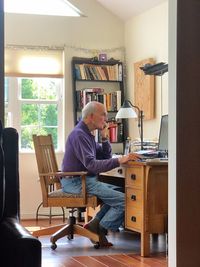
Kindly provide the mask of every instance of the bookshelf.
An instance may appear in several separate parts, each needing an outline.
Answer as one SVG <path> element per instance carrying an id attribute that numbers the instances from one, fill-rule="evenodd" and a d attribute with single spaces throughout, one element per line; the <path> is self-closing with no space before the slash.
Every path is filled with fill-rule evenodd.
<path id="1" fill-rule="evenodd" d="M 100 102 L 104 104 L 107 110 L 108 114 L 109 134 L 109 138 L 112 145 L 113 153 L 122 153 L 126 136 L 125 124 L 124 120 L 118 121 L 115 120 L 115 116 L 117 112 L 121 106 L 123 102 L 124 96 L 123 73 L 123 63 L 117 60 L 101 61 L 95 61 L 90 58 L 84 58 L 72 57 L 72 83 L 74 107 L 74 124 L 75 126 L 81 117 L 81 111 L 84 106 L 90 101 L 96 101 Z M 96 134 L 96 141 L 101 142 L 98 132 Z"/>

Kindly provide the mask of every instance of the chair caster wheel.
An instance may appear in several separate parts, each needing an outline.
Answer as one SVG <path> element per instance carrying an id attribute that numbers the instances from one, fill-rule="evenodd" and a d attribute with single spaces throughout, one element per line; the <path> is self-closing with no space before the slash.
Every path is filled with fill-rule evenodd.
<path id="1" fill-rule="evenodd" d="M 98 242 L 94 244 L 94 248 L 97 249 L 99 249 L 100 245 L 100 243 Z"/>
<path id="2" fill-rule="evenodd" d="M 57 248 L 56 242 L 55 244 L 54 242 L 51 246 L 51 249 L 54 250 Z"/>

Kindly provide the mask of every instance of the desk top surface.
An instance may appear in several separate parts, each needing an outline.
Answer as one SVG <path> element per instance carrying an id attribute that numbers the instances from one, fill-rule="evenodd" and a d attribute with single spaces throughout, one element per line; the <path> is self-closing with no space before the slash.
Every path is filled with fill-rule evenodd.
<path id="1" fill-rule="evenodd" d="M 159 160 L 158 157 L 155 161 L 155 159 L 151 160 L 141 161 L 129 161 L 129 162 L 118 167 L 109 171 L 101 173 L 99 174 L 102 175 L 106 176 L 121 177 L 121 178 L 125 177 L 124 170 L 126 168 L 130 168 L 136 166 L 166 166 L 167 168 L 168 164 L 168 160 Z"/>
<path id="2" fill-rule="evenodd" d="M 134 166 L 139 165 L 160 165 L 158 166 L 163 165 L 168 165 L 168 160 L 166 159 L 155 158 L 153 159 L 148 159 L 144 161 L 129 161 L 128 163 L 121 165 L 124 167 Z"/>

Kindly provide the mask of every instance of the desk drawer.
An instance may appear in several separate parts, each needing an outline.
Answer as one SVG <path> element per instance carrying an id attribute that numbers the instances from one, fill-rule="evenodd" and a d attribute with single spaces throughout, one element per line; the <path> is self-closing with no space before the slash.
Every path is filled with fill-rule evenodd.
<path id="1" fill-rule="evenodd" d="M 142 181 L 144 174 L 144 168 L 142 167 L 136 167 L 138 166 L 131 168 L 127 168 L 126 173 L 126 185 L 131 186 L 143 187 L 142 186 Z"/>
<path id="2" fill-rule="evenodd" d="M 138 208 L 136 209 L 141 209 L 142 207 L 142 191 L 140 189 L 126 188 L 126 206 L 131 207 Z"/>
<path id="3" fill-rule="evenodd" d="M 125 178 L 125 171 L 124 167 L 119 167 L 115 168 L 109 171 L 102 173 L 100 173 L 100 175 L 107 176 L 111 176 L 116 177 Z"/>
<path id="4" fill-rule="evenodd" d="M 129 206 L 130 207 L 126 207 L 125 222 L 126 228 L 132 230 L 136 230 L 141 231 L 142 223 L 142 215 L 141 211 Z"/>

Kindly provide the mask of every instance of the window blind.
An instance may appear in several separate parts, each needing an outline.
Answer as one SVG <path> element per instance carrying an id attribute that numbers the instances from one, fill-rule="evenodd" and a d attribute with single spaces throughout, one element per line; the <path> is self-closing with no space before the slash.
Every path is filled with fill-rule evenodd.
<path id="1" fill-rule="evenodd" d="M 5 51 L 5 76 L 26 77 L 48 77 L 61 78 L 64 76 L 63 65 L 64 59 L 63 61 L 64 50 L 44 49 L 32 49 L 6 48 Z"/>

